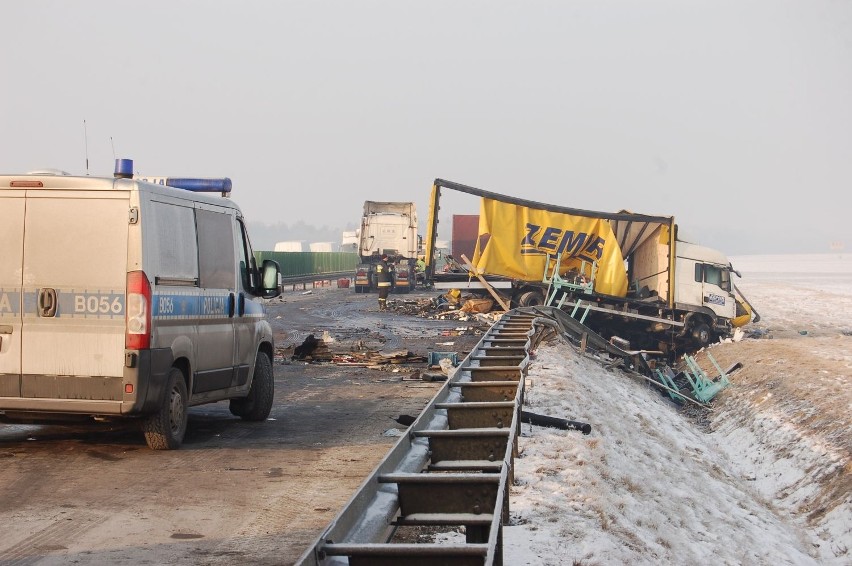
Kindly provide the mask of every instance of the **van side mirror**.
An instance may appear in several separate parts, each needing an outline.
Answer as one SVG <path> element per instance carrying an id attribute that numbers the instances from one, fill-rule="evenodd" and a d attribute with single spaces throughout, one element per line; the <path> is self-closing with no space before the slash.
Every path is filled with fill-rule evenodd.
<path id="1" fill-rule="evenodd" d="M 275 260 L 265 259 L 262 264 L 261 273 L 261 296 L 264 298 L 274 298 L 281 294 L 281 286 L 279 280 L 280 266 Z"/>

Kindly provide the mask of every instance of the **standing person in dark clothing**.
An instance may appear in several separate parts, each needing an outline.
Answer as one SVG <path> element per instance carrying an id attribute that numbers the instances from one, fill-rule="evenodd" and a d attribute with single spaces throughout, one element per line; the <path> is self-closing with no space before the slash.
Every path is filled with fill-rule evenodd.
<path id="1" fill-rule="evenodd" d="M 387 306 L 387 298 L 391 288 L 392 282 L 392 274 L 393 268 L 389 261 L 387 254 L 382 254 L 381 261 L 376 267 L 377 277 L 377 284 L 379 296 L 378 300 L 379 310 L 386 310 Z"/>

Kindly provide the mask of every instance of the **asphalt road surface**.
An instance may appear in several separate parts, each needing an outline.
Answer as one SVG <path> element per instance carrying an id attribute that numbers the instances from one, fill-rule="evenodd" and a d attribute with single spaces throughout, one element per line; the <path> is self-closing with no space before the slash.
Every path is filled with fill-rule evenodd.
<path id="1" fill-rule="evenodd" d="M 419 380 L 412 374 L 426 364 L 399 365 L 384 370 L 323 364 L 287 363 L 291 349 L 311 333 L 320 338 L 327 331 L 332 351 L 363 349 L 407 350 L 424 357 L 430 349 L 459 352 L 463 356 L 480 338 L 474 334 L 455 335 L 456 329 L 474 324 L 452 320 L 433 320 L 378 310 L 375 295 L 356 294 L 349 289 L 323 288 L 289 291 L 268 306 L 268 317 L 276 332 L 275 402 L 269 421 L 249 424 L 231 415 L 225 402 L 191 408 L 184 446 L 176 451 L 150 451 L 133 423 L 75 426 L 0 425 L 0 565 L 109 564 L 291 564 L 312 543 L 397 439 L 385 433 L 392 428 L 405 429 L 391 419 L 401 414 L 418 414 L 441 384 Z M 391 295 L 398 302 L 435 294 Z"/>

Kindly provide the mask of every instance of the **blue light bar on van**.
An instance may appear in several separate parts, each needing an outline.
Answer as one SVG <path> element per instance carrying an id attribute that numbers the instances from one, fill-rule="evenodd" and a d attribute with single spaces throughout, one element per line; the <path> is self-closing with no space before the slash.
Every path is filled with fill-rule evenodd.
<path id="1" fill-rule="evenodd" d="M 151 177 L 136 175 L 133 174 L 133 160 L 129 159 L 116 159 L 114 177 L 119 178 L 132 178 L 136 180 L 156 184 L 163 185 L 195 192 L 206 192 L 219 193 L 223 196 L 228 196 L 232 188 L 232 181 L 228 178 L 183 178 Z"/>
<path id="2" fill-rule="evenodd" d="M 227 178 L 166 178 L 165 184 L 169 186 L 195 192 L 207 192 L 230 193 L 232 186 L 231 179 Z"/>
<path id="3" fill-rule="evenodd" d="M 228 178 L 172 178 L 158 177 L 134 176 L 135 180 L 156 184 L 169 186 L 174 188 L 178 188 L 194 192 L 206 192 L 219 193 L 223 195 L 230 194 L 232 187 L 232 181 Z"/>

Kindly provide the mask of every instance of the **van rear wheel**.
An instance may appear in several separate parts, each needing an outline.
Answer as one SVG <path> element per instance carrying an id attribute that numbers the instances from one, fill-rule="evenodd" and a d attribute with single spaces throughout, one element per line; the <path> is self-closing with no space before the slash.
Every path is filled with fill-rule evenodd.
<path id="1" fill-rule="evenodd" d="M 176 449 L 182 444 L 187 426 L 187 389 L 182 372 L 176 368 L 172 368 L 168 374 L 165 399 L 157 412 L 147 417 L 142 423 L 142 429 L 148 446 L 154 450 L 169 450 Z"/>
<path id="2" fill-rule="evenodd" d="M 271 411 L 274 397 L 274 380 L 272 364 L 269 358 L 265 353 L 259 352 L 256 359 L 251 388 L 247 397 L 238 399 L 231 399 L 229 409 L 231 413 L 247 421 L 263 421 L 267 419 Z"/>

